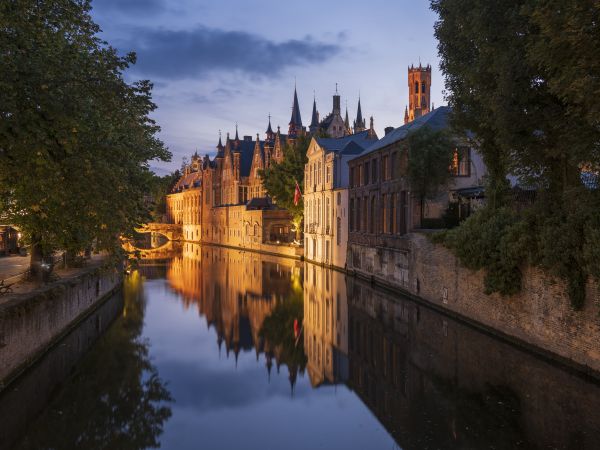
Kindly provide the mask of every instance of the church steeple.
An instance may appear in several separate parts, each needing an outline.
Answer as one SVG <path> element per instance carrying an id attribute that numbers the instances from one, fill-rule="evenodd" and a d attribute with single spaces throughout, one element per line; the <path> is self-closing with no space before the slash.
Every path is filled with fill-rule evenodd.
<path id="1" fill-rule="evenodd" d="M 294 97 L 293 102 L 292 113 L 289 125 L 289 132 L 288 132 L 290 136 L 296 136 L 302 129 L 302 123 L 297 93 L 296 86 L 294 92 Z"/>
<path id="2" fill-rule="evenodd" d="M 357 111 L 356 119 L 354 123 L 354 132 L 357 133 L 365 130 L 366 128 L 366 124 L 365 119 L 363 119 L 361 106 L 360 95 L 359 97 Z"/>
<path id="3" fill-rule="evenodd" d="M 221 130 L 219 130 L 219 138 L 218 145 L 216 147 L 218 152 L 223 152 L 221 151 L 225 148 L 224 147 L 222 143 L 221 134 Z"/>
<path id="4" fill-rule="evenodd" d="M 317 111 L 316 102 L 316 98 L 314 98 L 313 101 L 312 117 L 309 129 L 312 134 L 316 133 L 319 127 L 319 116 Z"/>
<path id="5" fill-rule="evenodd" d="M 346 130 L 346 134 L 352 134 L 352 131 L 350 127 L 348 111 L 347 105 L 346 103 L 346 108 L 344 124 Z"/>
<path id="6" fill-rule="evenodd" d="M 409 121 L 409 119 L 408 106 L 405 106 L 404 125 L 405 123 L 406 125 Z"/>
<path id="7" fill-rule="evenodd" d="M 266 140 L 271 141 L 274 139 L 274 133 L 272 129 L 271 122 L 271 116 L 269 113 L 268 120 L 268 127 L 266 131 Z"/>

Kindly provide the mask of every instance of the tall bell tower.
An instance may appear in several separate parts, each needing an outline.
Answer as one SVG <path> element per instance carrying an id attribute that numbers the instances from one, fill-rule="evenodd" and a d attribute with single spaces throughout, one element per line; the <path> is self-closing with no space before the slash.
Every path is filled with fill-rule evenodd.
<path id="1" fill-rule="evenodd" d="M 431 81 L 431 67 L 428 63 L 424 68 L 420 63 L 418 67 L 411 65 L 408 69 L 409 106 L 405 111 L 404 124 L 410 122 L 430 112 L 431 108 L 431 99 L 430 95 Z"/>

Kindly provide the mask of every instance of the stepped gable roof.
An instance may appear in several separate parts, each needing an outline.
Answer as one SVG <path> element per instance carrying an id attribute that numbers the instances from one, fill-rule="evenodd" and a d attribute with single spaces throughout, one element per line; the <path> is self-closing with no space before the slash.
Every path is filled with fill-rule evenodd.
<path id="1" fill-rule="evenodd" d="M 357 152 L 359 148 L 366 149 L 373 144 L 373 140 L 368 138 L 368 130 L 366 130 L 361 132 L 339 138 L 315 138 L 319 146 L 329 151 L 336 152 L 341 152 L 345 154 L 355 154 L 351 152 Z M 346 153 L 346 147 L 349 146 L 347 150 L 349 152 Z M 355 145 L 350 146 L 348 145 L 352 143 Z"/>
<path id="2" fill-rule="evenodd" d="M 375 151 L 405 139 L 409 133 L 413 132 L 426 125 L 434 130 L 438 130 L 446 128 L 449 126 L 449 115 L 451 108 L 447 106 L 442 106 L 415 120 L 395 129 L 377 141 L 368 148 L 368 152 Z"/>

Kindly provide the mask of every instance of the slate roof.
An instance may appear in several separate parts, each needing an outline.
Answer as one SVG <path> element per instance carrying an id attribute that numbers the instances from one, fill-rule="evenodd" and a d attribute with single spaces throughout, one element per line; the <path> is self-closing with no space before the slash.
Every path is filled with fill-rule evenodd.
<path id="1" fill-rule="evenodd" d="M 235 148 L 235 143 L 232 143 L 232 151 L 240 153 L 240 175 L 243 177 L 249 176 L 252 165 L 253 156 L 255 144 L 255 141 L 249 140 L 238 140 L 239 144 Z M 261 147 L 265 148 L 264 147 L 264 143 L 265 142 L 261 141 Z"/>
<path id="2" fill-rule="evenodd" d="M 368 138 L 369 131 L 366 130 L 362 132 L 338 138 L 315 138 L 319 146 L 327 150 L 327 151 L 338 152 L 342 151 L 345 154 L 352 154 L 358 150 L 357 146 L 363 149 L 367 149 L 377 141 Z M 349 146 L 352 143 L 356 145 Z M 346 152 L 347 145 L 348 147 Z"/>
<path id="3" fill-rule="evenodd" d="M 175 185 L 172 190 L 172 192 L 176 192 L 181 189 L 187 189 L 191 187 L 197 187 L 201 181 L 201 172 L 192 172 L 188 174 L 181 177 Z"/>
<path id="4" fill-rule="evenodd" d="M 425 125 L 429 126 L 432 130 L 439 130 L 447 127 L 449 122 L 449 115 L 451 108 L 447 106 L 441 106 L 427 114 L 418 118 L 411 122 L 395 129 L 369 147 L 368 152 L 375 151 L 402 140 L 406 138 L 408 134 L 419 129 Z"/>

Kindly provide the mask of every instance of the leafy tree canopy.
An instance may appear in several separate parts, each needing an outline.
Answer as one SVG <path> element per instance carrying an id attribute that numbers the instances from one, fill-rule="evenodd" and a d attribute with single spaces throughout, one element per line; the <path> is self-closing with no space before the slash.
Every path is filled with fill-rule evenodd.
<path id="1" fill-rule="evenodd" d="M 452 160 L 454 144 L 445 130 L 434 131 L 430 127 L 424 126 L 413 133 L 407 138 L 408 154 L 408 168 L 407 173 L 412 191 L 421 201 L 421 220 L 423 219 L 425 199 L 433 199 L 439 192 L 440 188 L 448 183 L 451 175 L 449 170 Z"/>
<path id="2" fill-rule="evenodd" d="M 435 28 L 454 125 L 474 132 L 490 174 L 490 182 L 486 191 L 487 205 L 458 228 L 437 238 L 454 250 L 464 264 L 475 269 L 486 268 L 486 291 L 512 295 L 521 288 L 521 269 L 526 264 L 534 264 L 563 279 L 575 308 L 583 305 L 586 281 L 591 276 L 598 278 L 600 274 L 600 191 L 582 186 L 581 169 L 596 171 L 600 168 L 600 120 L 598 99 L 600 94 L 600 4 L 593 0 L 521 0 L 509 1 L 465 0 L 431 0 L 431 6 L 440 16 Z M 523 184 L 536 189 L 536 199 L 531 202 L 522 202 L 508 192 L 506 177 L 510 173 L 518 176 Z"/>
<path id="3" fill-rule="evenodd" d="M 151 99 L 152 84 L 148 81 L 126 83 L 122 74 L 135 60 L 135 54 L 119 56 L 115 50 L 96 36 L 100 28 L 90 19 L 90 0 L 55 0 L 50 2 L 31 0 L 7 0 L 0 3 L 0 92 L 0 212 L 21 229 L 33 245 L 32 260 L 57 248 L 78 252 L 95 242 L 99 249 L 115 250 L 119 245 L 119 235 L 129 235 L 137 225 L 149 216 L 143 195 L 150 190 L 152 176 L 147 164 L 152 159 L 169 160 L 170 154 L 156 135 L 160 129 L 148 115 L 156 108 Z"/>
<path id="4" fill-rule="evenodd" d="M 281 163 L 272 165 L 267 169 L 258 173 L 263 181 L 266 192 L 276 201 L 278 205 L 290 211 L 298 228 L 303 218 L 304 207 L 302 197 L 296 206 L 294 203 L 294 195 L 297 182 L 302 192 L 304 192 L 304 172 L 307 161 L 307 152 L 311 137 L 307 136 L 301 136 L 295 140 L 294 144 L 286 143 L 283 149 L 283 160 Z"/>

